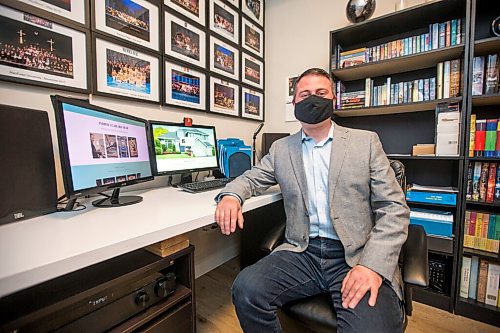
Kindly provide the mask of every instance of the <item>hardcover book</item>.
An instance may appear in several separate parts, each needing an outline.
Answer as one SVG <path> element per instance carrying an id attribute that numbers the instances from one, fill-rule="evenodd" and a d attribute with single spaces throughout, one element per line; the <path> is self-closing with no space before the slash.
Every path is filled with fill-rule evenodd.
<path id="1" fill-rule="evenodd" d="M 488 261 L 483 259 L 480 259 L 479 274 L 478 280 L 477 301 L 483 303 L 485 302 L 486 289 L 488 270 Z"/>
<path id="2" fill-rule="evenodd" d="M 487 162 L 483 162 L 481 169 L 479 184 L 479 201 L 483 203 L 486 199 L 487 185 L 488 181 L 488 177 L 489 163 Z"/>
<path id="3" fill-rule="evenodd" d="M 449 97 L 456 97 L 460 95 L 460 76 L 461 78 L 460 71 L 461 73 L 460 59 L 456 59 L 451 61 L 450 66 L 450 93 Z"/>
<path id="4" fill-rule="evenodd" d="M 473 64 L 473 72 L 472 76 L 473 80 L 472 87 L 472 95 L 482 95 L 483 91 L 484 77 L 484 63 L 485 59 L 484 56 L 477 56 L 479 57 L 474 57 Z"/>
<path id="5" fill-rule="evenodd" d="M 460 297 L 467 298 L 468 298 L 469 294 L 470 275 L 471 263 L 471 258 L 466 256 L 463 256 L 462 261 L 461 273 L 460 288 Z"/>
<path id="6" fill-rule="evenodd" d="M 498 89 L 499 69 L 498 58 L 497 54 L 489 54 L 488 57 L 486 71 L 485 90 L 485 94 L 493 94 L 497 93 Z"/>

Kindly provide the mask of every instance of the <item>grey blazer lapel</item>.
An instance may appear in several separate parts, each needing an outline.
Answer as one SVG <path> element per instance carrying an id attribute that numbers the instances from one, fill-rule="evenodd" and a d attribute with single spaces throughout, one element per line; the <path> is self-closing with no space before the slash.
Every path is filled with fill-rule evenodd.
<path id="1" fill-rule="evenodd" d="M 309 211 L 308 200 L 307 181 L 306 181 L 304 165 L 303 161 L 302 144 L 302 131 L 299 132 L 290 137 L 289 155 L 292 166 L 294 171 L 295 177 L 298 183 L 304 202 L 307 211 Z"/>
<path id="2" fill-rule="evenodd" d="M 329 176 L 328 183 L 330 204 L 332 204 L 335 188 L 337 184 L 340 173 L 345 157 L 349 140 L 349 133 L 347 128 L 335 124 L 334 128 L 332 146 L 330 161 Z"/>

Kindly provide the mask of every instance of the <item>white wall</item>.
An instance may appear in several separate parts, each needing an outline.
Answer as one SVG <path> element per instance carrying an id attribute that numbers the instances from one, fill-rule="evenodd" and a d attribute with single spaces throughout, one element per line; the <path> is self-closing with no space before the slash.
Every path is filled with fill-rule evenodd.
<path id="1" fill-rule="evenodd" d="M 287 77 L 296 76 L 308 68 L 317 67 L 329 70 L 329 32 L 352 24 L 346 19 L 345 10 L 348 0 L 266 0 L 265 55 L 266 76 L 265 80 L 266 94 L 265 106 L 266 114 L 266 120 L 263 132 L 285 132 L 294 133 L 300 129 L 300 122 L 285 122 L 285 98 Z M 396 0 L 376 0 L 376 9 L 372 18 L 394 12 Z M 424 0 L 405 0 L 409 6 L 424 2 Z"/>

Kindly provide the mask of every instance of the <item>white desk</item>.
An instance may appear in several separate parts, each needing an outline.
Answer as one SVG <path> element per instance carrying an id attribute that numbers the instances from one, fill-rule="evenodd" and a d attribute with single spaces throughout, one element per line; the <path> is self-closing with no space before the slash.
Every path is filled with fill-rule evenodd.
<path id="1" fill-rule="evenodd" d="M 60 212 L 20 222 L 0 226 L 0 297 L 4 296 L 79 269 L 111 258 L 171 237 L 188 232 L 213 223 L 213 216 L 215 207 L 214 198 L 218 190 L 195 194 L 191 194 L 175 188 L 168 187 L 129 193 L 141 195 L 144 200 L 140 203 L 128 206 L 113 208 L 94 208 L 90 201 L 86 203 L 87 209 L 79 212 Z M 243 207 L 244 212 L 281 200 L 282 196 L 278 187 L 273 187 L 264 194 L 246 201 Z"/>

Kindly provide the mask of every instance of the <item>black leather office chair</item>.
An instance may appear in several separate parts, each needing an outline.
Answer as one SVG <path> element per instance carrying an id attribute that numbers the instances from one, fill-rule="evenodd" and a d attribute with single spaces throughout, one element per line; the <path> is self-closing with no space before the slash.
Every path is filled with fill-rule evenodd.
<path id="1" fill-rule="evenodd" d="M 329 295 L 325 294 L 320 294 L 303 299 L 285 304 L 282 309 L 279 309 L 278 314 L 284 332 L 288 333 L 297 332 L 303 333 L 308 332 L 335 332 L 337 327 L 336 314 Z M 406 329 L 407 321 L 407 316 L 411 316 L 412 312 L 412 286 L 428 286 L 428 264 L 427 241 L 425 230 L 420 226 L 410 224 L 409 229 L 408 237 L 402 248 L 399 261 L 402 272 L 404 284 L 404 298 L 405 320 L 404 326 Z M 268 254 L 284 241 L 285 229 L 285 220 L 283 219 L 268 232 L 262 240 L 259 249 L 263 256 Z M 390 162 L 399 183 L 404 190 L 406 187 L 404 165 L 399 161 L 391 160 Z"/>

